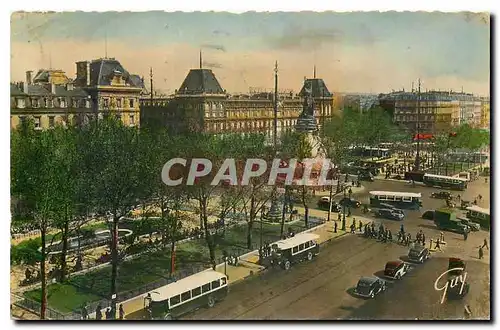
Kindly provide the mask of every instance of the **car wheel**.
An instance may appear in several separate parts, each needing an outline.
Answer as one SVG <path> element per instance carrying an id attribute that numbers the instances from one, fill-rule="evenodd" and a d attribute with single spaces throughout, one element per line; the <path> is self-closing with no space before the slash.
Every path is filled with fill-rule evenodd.
<path id="1" fill-rule="evenodd" d="M 173 318 L 172 319 L 172 314 L 171 313 L 167 313 L 166 315 L 165 313 L 164 320 L 172 320 Z"/>
<path id="2" fill-rule="evenodd" d="M 374 292 L 371 292 L 370 294 L 370 298 L 372 298 L 372 300 L 375 296 Z"/>
<path id="3" fill-rule="evenodd" d="M 307 260 L 310 261 L 312 260 L 313 256 L 312 252 L 310 250 L 307 255 Z"/>
<path id="4" fill-rule="evenodd" d="M 420 257 L 419 262 L 419 263 L 423 263 L 423 259 L 424 261 L 423 257 Z"/>
<path id="5" fill-rule="evenodd" d="M 214 307 L 215 303 L 215 299 L 213 295 L 209 295 L 208 298 L 208 302 L 207 304 L 209 308 L 210 308 Z"/>
<path id="6" fill-rule="evenodd" d="M 290 262 L 291 261 L 286 260 L 284 263 L 284 268 L 285 270 L 289 270 L 291 265 Z"/>
<path id="7" fill-rule="evenodd" d="M 395 278 L 398 280 L 401 279 L 401 275 L 402 274 L 398 273 Z"/>

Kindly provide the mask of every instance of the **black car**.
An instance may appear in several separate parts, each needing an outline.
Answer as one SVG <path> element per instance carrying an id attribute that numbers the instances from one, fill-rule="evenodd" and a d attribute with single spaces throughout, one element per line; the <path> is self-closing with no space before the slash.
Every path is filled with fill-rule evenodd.
<path id="1" fill-rule="evenodd" d="M 408 259 L 413 262 L 423 263 L 425 261 L 430 257 L 430 252 L 427 247 L 426 249 L 425 247 L 420 245 L 416 245 L 416 246 L 410 249 L 408 255 Z"/>
<path id="2" fill-rule="evenodd" d="M 442 199 L 446 199 L 448 200 L 453 198 L 453 195 L 449 192 L 445 191 L 441 191 L 439 192 L 435 192 L 431 194 L 432 199 L 433 198 Z"/>
<path id="3" fill-rule="evenodd" d="M 390 209 L 380 209 L 376 212 L 376 216 L 391 220 L 395 220 L 400 221 L 404 220 L 404 214 L 400 213 Z"/>
<path id="4" fill-rule="evenodd" d="M 373 276 L 369 277 L 363 277 L 359 280 L 355 289 L 355 293 L 360 296 L 365 297 L 374 298 L 378 294 L 386 290 L 386 284 L 383 280 Z"/>
<path id="5" fill-rule="evenodd" d="M 359 208 L 361 205 L 362 204 L 358 201 L 354 199 L 351 199 L 347 197 L 340 200 L 339 204 L 344 207 Z"/>
<path id="6" fill-rule="evenodd" d="M 317 204 L 318 208 L 322 210 L 326 210 L 327 211 L 330 204 L 330 202 L 322 199 L 323 200 L 319 200 Z M 331 209 L 332 212 L 340 212 L 342 208 L 338 203 L 334 202 L 332 202 Z"/>
<path id="7" fill-rule="evenodd" d="M 363 172 L 358 175 L 358 180 L 361 181 L 366 181 L 373 182 L 374 180 L 373 175 L 369 172 Z"/>
<path id="8" fill-rule="evenodd" d="M 425 211 L 422 215 L 422 218 L 428 220 L 434 220 L 435 212 L 435 210 L 429 210 Z"/>

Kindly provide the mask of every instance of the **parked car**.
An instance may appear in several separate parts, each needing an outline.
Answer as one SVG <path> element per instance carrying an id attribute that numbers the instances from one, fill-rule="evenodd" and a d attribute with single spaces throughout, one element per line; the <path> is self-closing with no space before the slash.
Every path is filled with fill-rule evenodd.
<path id="1" fill-rule="evenodd" d="M 459 220 L 461 224 L 468 226 L 472 231 L 479 231 L 480 229 L 480 224 L 473 222 L 470 219 L 457 217 L 457 220 Z"/>
<path id="2" fill-rule="evenodd" d="M 456 299 L 460 299 L 464 297 L 469 291 L 470 286 L 464 277 L 465 282 L 462 290 L 462 284 L 460 280 L 455 280 L 456 277 L 464 274 L 466 268 L 466 264 L 461 258 L 449 257 L 448 274 L 448 281 L 456 281 L 457 285 L 453 286 L 449 285 L 447 292 L 447 298 L 452 300 Z M 449 271 L 453 269 L 456 270 Z"/>
<path id="3" fill-rule="evenodd" d="M 341 200 L 340 200 L 339 204 L 342 206 L 354 208 L 359 208 L 361 205 L 362 204 L 358 201 L 354 199 L 346 197 Z"/>
<path id="4" fill-rule="evenodd" d="M 435 192 L 431 194 L 432 199 L 433 198 L 442 199 L 452 199 L 453 197 L 453 195 L 449 192 L 445 191 L 441 191 L 439 192 Z"/>
<path id="5" fill-rule="evenodd" d="M 416 246 L 410 249 L 408 255 L 409 260 L 413 262 L 423 263 L 425 261 L 430 257 L 430 253 L 428 249 L 423 246 L 419 245 L 416 245 Z"/>
<path id="6" fill-rule="evenodd" d="M 402 214 L 390 209 L 379 209 L 376 213 L 377 216 L 380 217 L 387 219 L 400 221 L 404 220 L 404 214 Z"/>
<path id="7" fill-rule="evenodd" d="M 318 235 L 307 233 L 301 233 L 303 234 L 298 234 L 290 238 L 276 242 L 272 247 L 275 255 L 273 262 L 279 265 L 286 270 L 290 269 L 291 265 L 306 260 L 311 261 L 319 252 L 319 244 L 317 243 Z"/>
<path id="8" fill-rule="evenodd" d="M 373 175 L 369 172 L 363 172 L 358 175 L 358 180 L 361 181 L 366 181 L 373 182 L 374 180 Z"/>
<path id="9" fill-rule="evenodd" d="M 406 263 L 402 261 L 398 260 L 399 261 L 393 261 L 387 262 L 385 267 L 384 274 L 387 277 L 395 279 L 399 279 L 403 276 L 408 272 L 410 268 L 409 264 Z"/>
<path id="10" fill-rule="evenodd" d="M 385 281 L 374 276 L 369 277 L 363 277 L 359 280 L 355 289 L 355 293 L 360 296 L 365 297 L 373 298 L 380 293 L 386 290 L 386 285 Z"/>
<path id="11" fill-rule="evenodd" d="M 331 202 L 320 199 L 317 204 L 318 208 L 322 210 L 328 210 L 329 205 L 330 207 L 330 203 Z M 338 203 L 334 202 L 332 202 L 331 207 L 331 211 L 334 212 L 340 212 L 342 208 Z"/>
<path id="12" fill-rule="evenodd" d="M 435 210 L 429 210 L 425 211 L 422 215 L 422 218 L 428 220 L 434 220 L 435 212 Z"/>

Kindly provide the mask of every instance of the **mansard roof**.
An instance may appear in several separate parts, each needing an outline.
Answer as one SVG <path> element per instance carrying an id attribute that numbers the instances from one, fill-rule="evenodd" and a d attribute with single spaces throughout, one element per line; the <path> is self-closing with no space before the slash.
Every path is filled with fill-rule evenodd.
<path id="1" fill-rule="evenodd" d="M 191 95 L 204 94 L 218 94 L 225 95 L 225 92 L 222 88 L 214 74 L 211 69 L 191 69 L 185 79 L 178 91 L 178 94 L 187 94 Z"/>
<path id="2" fill-rule="evenodd" d="M 333 95 L 334 94 L 330 93 L 326 85 L 322 79 L 316 78 L 312 78 L 314 79 L 306 79 L 302 88 L 300 92 L 299 93 L 300 96 L 305 96 L 305 89 L 310 83 L 312 86 L 312 97 L 316 98 L 317 97 L 332 97 Z"/>
<path id="3" fill-rule="evenodd" d="M 131 87 L 144 88 L 141 79 L 136 75 L 132 75 L 126 70 L 124 68 L 119 61 L 113 58 L 102 58 L 97 60 L 93 60 L 90 64 L 90 85 L 93 86 L 99 85 L 100 86 L 109 86 L 115 74 L 119 74 L 123 76 L 125 83 Z"/>

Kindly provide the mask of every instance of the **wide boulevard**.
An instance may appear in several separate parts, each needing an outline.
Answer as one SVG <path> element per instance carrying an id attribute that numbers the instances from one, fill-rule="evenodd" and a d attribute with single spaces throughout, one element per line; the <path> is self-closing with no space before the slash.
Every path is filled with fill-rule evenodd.
<path id="1" fill-rule="evenodd" d="M 486 248 L 484 259 L 478 260 L 478 248 L 486 238 L 489 244 L 489 232 L 481 230 L 470 234 L 466 242 L 460 234 L 445 232 L 446 244 L 442 252 L 435 252 L 427 262 L 421 265 L 413 264 L 410 272 L 399 281 L 388 281 L 387 291 L 371 300 L 353 296 L 353 289 L 360 277 L 373 275 L 383 278 L 383 269 L 387 261 L 405 259 L 409 248 L 393 243 L 381 243 L 374 239 L 368 239 L 359 234 L 348 234 L 323 246 L 317 258 L 312 261 L 296 265 L 288 271 L 278 270 L 269 270 L 252 278 L 231 286 L 227 297 L 213 308 L 204 308 L 187 315 L 182 319 L 452 319 L 464 317 L 464 306 L 469 305 L 473 318 L 490 319 L 490 252 Z M 444 201 L 430 198 L 430 194 L 438 189 L 419 186 L 411 187 L 408 183 L 378 180 L 372 183 L 365 183 L 366 191 L 353 197 L 364 203 L 368 202 L 368 191 L 374 190 L 422 192 L 423 208 L 419 211 L 408 211 L 404 223 L 406 231 L 414 237 L 419 230 L 423 230 L 428 240 L 440 236 L 432 221 L 422 219 L 421 214 L 426 210 L 444 206 Z M 467 264 L 467 281 L 470 285 L 470 290 L 465 299 L 441 302 L 442 293 L 434 290 L 434 281 L 448 268 L 448 260 L 451 256 L 463 258 Z M 466 192 L 459 192 L 465 200 L 473 200 L 479 193 L 483 196 L 480 206 L 489 207 L 489 183 L 484 183 L 484 176 L 472 182 Z M 373 219 L 377 222 L 381 221 L 395 233 L 399 230 L 400 223 L 388 220 Z M 357 210 L 352 213 L 361 215 L 361 211 Z"/>

